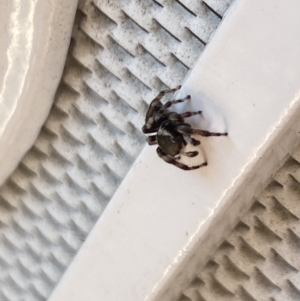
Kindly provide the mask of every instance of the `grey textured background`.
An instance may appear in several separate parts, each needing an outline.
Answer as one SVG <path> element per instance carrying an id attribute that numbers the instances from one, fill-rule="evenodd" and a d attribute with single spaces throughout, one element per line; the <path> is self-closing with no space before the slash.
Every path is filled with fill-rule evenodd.
<path id="1" fill-rule="evenodd" d="M 297 149 L 275 175 L 270 183 L 256 200 L 251 208 L 240 221 L 232 232 L 224 241 L 211 259 L 193 280 L 189 287 L 184 291 L 178 301 L 209 301 L 213 300 L 232 301 L 296 301 L 300 300 L 300 219 L 300 147 Z"/>

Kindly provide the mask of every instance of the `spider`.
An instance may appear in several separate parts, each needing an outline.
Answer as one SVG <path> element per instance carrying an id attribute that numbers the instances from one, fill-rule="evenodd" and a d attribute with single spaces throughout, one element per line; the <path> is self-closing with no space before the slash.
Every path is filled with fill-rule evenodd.
<path id="1" fill-rule="evenodd" d="M 185 118 L 202 113 L 201 111 L 191 112 L 187 112 L 179 114 L 168 110 L 172 105 L 183 102 L 191 98 L 189 95 L 181 99 L 168 101 L 164 104 L 160 101 L 165 94 L 174 92 L 180 89 L 181 85 L 176 88 L 161 91 L 151 103 L 148 109 L 145 120 L 145 124 L 142 128 L 143 133 L 148 134 L 157 132 L 157 134 L 148 136 L 146 140 L 149 145 L 158 145 L 157 152 L 158 156 L 166 162 L 184 170 L 192 170 L 207 166 L 207 161 L 199 165 L 192 166 L 188 166 L 178 161 L 180 158 L 180 154 L 189 157 L 194 157 L 198 155 L 198 151 L 194 151 L 184 152 L 183 150 L 188 143 L 194 146 L 200 145 L 200 141 L 191 137 L 191 135 L 199 135 L 207 137 L 210 136 L 227 136 L 227 133 L 216 133 L 198 129 L 193 129 L 190 124 L 185 122 Z"/>

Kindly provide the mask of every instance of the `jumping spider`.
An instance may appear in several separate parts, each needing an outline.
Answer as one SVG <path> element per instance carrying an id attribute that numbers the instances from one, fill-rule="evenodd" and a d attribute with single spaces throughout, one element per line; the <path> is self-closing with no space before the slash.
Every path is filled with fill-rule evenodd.
<path id="1" fill-rule="evenodd" d="M 201 142 L 191 137 L 191 135 L 199 135 L 207 137 L 210 136 L 227 136 L 227 133 L 215 133 L 197 129 L 193 129 L 190 124 L 186 123 L 183 119 L 197 114 L 201 114 L 201 111 L 193 112 L 187 112 L 180 114 L 168 110 L 172 105 L 183 102 L 191 98 L 188 96 L 182 99 L 168 101 L 164 105 L 161 101 L 162 97 L 167 93 L 175 92 L 181 88 L 181 86 L 177 87 L 177 88 L 161 91 L 155 99 L 151 103 L 148 109 L 145 120 L 145 124 L 142 129 L 145 134 L 158 132 L 157 134 L 148 136 L 147 141 L 149 145 L 153 145 L 158 144 L 157 152 L 158 156 L 166 162 L 184 170 L 191 170 L 200 168 L 207 165 L 207 162 L 194 166 L 188 166 L 179 162 L 180 154 L 190 157 L 194 157 L 198 155 L 198 151 L 194 151 L 184 152 L 183 149 L 189 143 L 196 147 Z"/>

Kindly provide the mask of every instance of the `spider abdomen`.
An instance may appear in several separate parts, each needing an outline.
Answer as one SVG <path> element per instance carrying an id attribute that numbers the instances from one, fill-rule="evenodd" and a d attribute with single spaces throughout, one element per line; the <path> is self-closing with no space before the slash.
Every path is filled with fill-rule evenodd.
<path id="1" fill-rule="evenodd" d="M 157 142 L 158 144 L 165 153 L 173 157 L 179 154 L 184 146 L 185 146 L 185 142 L 182 135 L 175 130 L 175 124 L 169 121 L 165 121 L 159 129 L 157 133 Z"/>

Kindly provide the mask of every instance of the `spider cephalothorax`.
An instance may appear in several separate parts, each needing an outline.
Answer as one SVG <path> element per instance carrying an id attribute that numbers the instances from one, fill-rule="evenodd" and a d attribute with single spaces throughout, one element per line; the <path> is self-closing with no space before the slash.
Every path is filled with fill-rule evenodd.
<path id="1" fill-rule="evenodd" d="M 183 102 L 191 98 L 188 96 L 182 99 L 168 101 L 164 105 L 161 101 L 161 99 L 165 94 L 177 91 L 181 86 L 179 87 L 172 89 L 161 91 L 155 99 L 151 103 L 148 109 L 146 116 L 145 124 L 142 129 L 143 133 L 148 134 L 157 132 L 157 134 L 148 136 L 147 141 L 149 145 L 158 144 L 157 153 L 163 160 L 180 168 L 186 170 L 193 170 L 207 165 L 207 162 L 194 166 L 188 166 L 178 161 L 180 158 L 180 154 L 190 157 L 194 157 L 198 155 L 198 151 L 194 151 L 184 152 L 183 150 L 188 142 L 194 146 L 199 145 L 200 141 L 191 137 L 191 135 L 212 136 L 227 136 L 227 133 L 214 133 L 198 129 L 193 129 L 190 124 L 186 123 L 183 119 L 197 114 L 201 114 L 201 111 L 193 112 L 187 112 L 180 114 L 167 110 L 174 104 Z"/>

